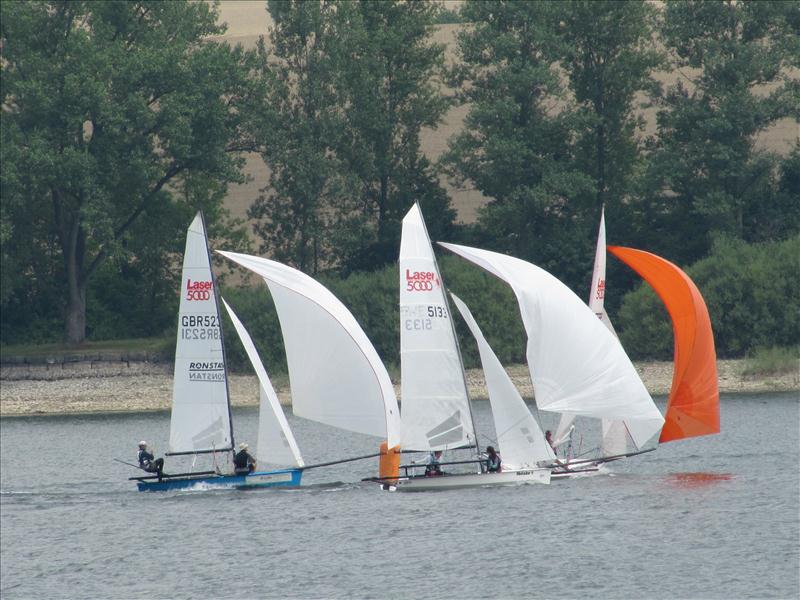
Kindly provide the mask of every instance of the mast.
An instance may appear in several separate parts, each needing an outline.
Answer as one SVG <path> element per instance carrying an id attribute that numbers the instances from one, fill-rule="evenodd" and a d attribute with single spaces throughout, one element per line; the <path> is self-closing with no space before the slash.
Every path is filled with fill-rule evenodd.
<path id="1" fill-rule="evenodd" d="M 209 263 L 209 268 L 213 284 L 212 286 L 215 297 L 215 307 L 219 329 L 220 340 L 222 351 L 222 360 L 224 372 L 227 406 L 230 431 L 230 435 L 231 445 L 230 449 L 231 453 L 235 452 L 235 444 L 230 395 L 227 365 L 226 355 L 223 331 L 221 315 L 219 310 L 220 298 L 217 282 L 214 273 L 212 259 L 208 241 L 208 233 L 202 209 L 200 215 L 206 242 L 206 251 Z"/>
<path id="2" fill-rule="evenodd" d="M 459 342 L 455 328 L 452 308 L 449 302 L 448 293 L 443 293 L 444 301 L 450 316 L 450 325 L 458 357 L 468 405 L 472 427 L 475 437 L 474 443 L 478 456 L 481 452 L 478 437 L 478 431 L 475 425 L 474 414 L 465 373 L 462 355 Z M 433 259 L 434 267 L 439 278 L 442 282 L 441 272 L 429 236 L 424 218 L 421 221 L 428 243 L 431 249 L 431 254 Z M 415 203 L 421 215 L 421 208 L 417 200 Z"/>

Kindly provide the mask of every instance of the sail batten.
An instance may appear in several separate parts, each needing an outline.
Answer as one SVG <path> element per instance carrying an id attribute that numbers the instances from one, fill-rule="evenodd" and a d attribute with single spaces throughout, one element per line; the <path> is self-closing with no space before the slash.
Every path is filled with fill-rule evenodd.
<path id="1" fill-rule="evenodd" d="M 230 450 L 233 444 L 228 389 L 221 327 L 216 292 L 216 284 L 212 273 L 203 216 L 198 212 L 188 229 L 181 278 L 181 290 L 173 386 L 173 397 L 170 429 L 169 454 L 176 454 L 213 449 L 217 451 Z"/>
<path id="2" fill-rule="evenodd" d="M 707 307 L 697 287 L 684 271 L 669 261 L 650 253 L 630 248 L 609 246 L 609 251 L 633 269 L 653 288 L 664 304 L 673 322 L 674 344 L 674 364 L 673 379 L 665 416 L 665 424 L 658 442 L 665 442 L 720 432 L 719 411 L 719 394 L 713 333 Z"/>
<path id="3" fill-rule="evenodd" d="M 616 420 L 626 420 L 633 442 L 640 448 L 660 430 L 664 420 L 619 342 L 584 303 L 560 281 L 539 267 L 516 258 L 490 251 L 447 243 L 440 243 L 446 248 L 483 268 L 510 285 L 516 296 L 527 336 L 526 355 L 537 404 L 543 410 Z"/>

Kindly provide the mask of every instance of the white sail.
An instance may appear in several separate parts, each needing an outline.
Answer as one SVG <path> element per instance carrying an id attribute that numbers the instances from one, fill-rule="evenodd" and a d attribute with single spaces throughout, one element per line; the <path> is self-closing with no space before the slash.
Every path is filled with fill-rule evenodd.
<path id="1" fill-rule="evenodd" d="M 616 336 L 616 332 L 604 307 L 604 300 L 606 288 L 606 263 L 607 259 L 605 221 L 603 207 L 598 232 L 595 257 L 588 304 L 591 309 L 601 322 Z M 602 419 L 602 452 L 604 456 L 623 454 L 627 451 L 626 442 L 627 434 L 624 422 Z M 562 414 L 554 440 L 560 440 L 566 436 L 575 418 L 573 414 Z"/>
<path id="2" fill-rule="evenodd" d="M 212 275 L 205 228 L 202 216 L 199 212 L 188 229 L 182 272 L 179 315 L 175 361 L 169 448 L 171 453 L 232 449 L 232 444 L 229 401 L 222 337 L 216 292 L 216 283 Z"/>
<path id="3" fill-rule="evenodd" d="M 480 266 L 509 284 L 516 295 L 527 337 L 526 355 L 537 404 L 542 410 L 616 420 L 626 419 L 631 437 L 640 448 L 662 427 L 664 420 L 619 342 L 576 295 L 557 279 L 539 267 L 516 258 L 485 250 L 443 243 L 444 247 Z"/>
<path id="4" fill-rule="evenodd" d="M 515 468 L 534 467 L 541 461 L 552 461 L 556 457 L 533 416 L 500 362 L 488 343 L 470 311 L 461 299 L 451 293 L 454 302 L 477 342 L 485 377 L 496 430 L 498 445 L 506 468 Z"/>
<path id="5" fill-rule="evenodd" d="M 256 349 L 251 337 L 238 317 L 226 301 L 222 298 L 223 303 L 243 345 L 260 383 L 260 396 L 259 419 L 256 459 L 259 464 L 269 463 L 286 466 L 292 466 L 303 467 L 304 463 L 294 436 L 290 428 L 271 382 Z"/>
<path id="6" fill-rule="evenodd" d="M 306 418 L 347 430 L 386 438 L 390 448 L 399 444 L 401 427 L 396 397 L 388 374 L 375 349 L 350 311 L 325 287 L 300 271 L 272 260 L 236 253 L 219 251 L 222 255 L 264 278 L 272 295 L 281 325 L 287 357 L 294 414 Z"/>
<path id="7" fill-rule="evenodd" d="M 421 450 L 454 448 L 474 443 L 475 437 L 463 369 L 451 317 L 445 297 L 443 285 L 419 206 L 415 203 L 403 219 L 399 264 L 400 285 L 401 377 L 402 418 L 404 429 L 403 448 Z"/>

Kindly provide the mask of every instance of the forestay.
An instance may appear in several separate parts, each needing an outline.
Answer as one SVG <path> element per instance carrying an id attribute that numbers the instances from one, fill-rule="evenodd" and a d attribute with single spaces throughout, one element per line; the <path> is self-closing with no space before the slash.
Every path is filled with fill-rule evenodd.
<path id="1" fill-rule="evenodd" d="M 504 468 L 508 469 L 528 467 L 534 467 L 541 461 L 551 461 L 555 459 L 554 453 L 530 411 L 499 360 L 489 345 L 473 316 L 463 301 L 451 292 L 452 299 L 467 324 L 477 343 L 484 373 L 494 420 L 498 446 L 502 454 Z"/>
<path id="2" fill-rule="evenodd" d="M 442 243 L 444 247 L 480 266 L 509 284 L 516 295 L 527 336 L 526 355 L 537 403 L 540 409 L 556 412 L 627 421 L 630 435 L 637 447 L 642 447 L 661 427 L 664 421 L 619 342 L 584 303 L 566 286 L 541 268 L 516 258 L 489 251 L 452 244 Z"/>
<path id="3" fill-rule="evenodd" d="M 290 428 L 271 382 L 250 335 L 228 303 L 222 298 L 223 303 L 242 343 L 259 380 L 260 394 L 259 420 L 256 459 L 259 465 L 267 463 L 288 466 L 305 466 L 293 434 Z"/>
<path id="4" fill-rule="evenodd" d="M 440 274 L 419 207 L 415 202 L 403 220 L 399 262 L 400 294 L 401 393 L 404 433 L 403 448 L 421 450 L 454 448 L 474 443 L 475 437 L 462 364 Z"/>
<path id="5" fill-rule="evenodd" d="M 399 444 L 401 427 L 396 397 L 388 374 L 375 349 L 349 310 L 326 288 L 302 272 L 272 260 L 236 253 L 219 251 L 222 255 L 264 278 L 272 295 L 281 325 L 287 358 L 294 414 L 306 418 L 347 430 L 386 438 L 390 448 Z"/>
<path id="6" fill-rule="evenodd" d="M 182 272 L 178 327 L 174 374 L 173 397 L 170 430 L 170 453 L 180 453 L 230 450 L 233 445 L 226 371 L 215 280 L 212 273 L 203 217 L 199 212 L 188 229 Z"/>

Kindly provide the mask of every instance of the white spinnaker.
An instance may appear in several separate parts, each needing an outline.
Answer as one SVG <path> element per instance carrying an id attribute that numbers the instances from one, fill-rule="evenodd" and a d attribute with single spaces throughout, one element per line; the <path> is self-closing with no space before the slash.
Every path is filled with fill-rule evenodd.
<path id="1" fill-rule="evenodd" d="M 260 386 L 260 401 L 258 435 L 256 458 L 259 464 L 270 463 L 280 465 L 296 466 L 300 467 L 304 465 L 299 449 L 270 380 L 256 349 L 251 337 L 238 317 L 223 297 L 223 303 L 242 343 L 259 380 Z"/>
<path id="2" fill-rule="evenodd" d="M 555 455 L 530 411 L 500 362 L 488 343 L 470 311 L 463 301 L 451 292 L 451 297 L 477 342 L 493 415 L 498 444 L 505 467 L 509 469 L 513 468 L 534 467 L 541 461 L 551 461 L 555 459 Z"/>
<path id="3" fill-rule="evenodd" d="M 232 449 L 232 442 L 228 389 L 221 328 L 215 288 L 216 283 L 212 275 L 207 240 L 202 215 L 198 212 L 188 230 L 183 264 L 173 386 L 173 397 L 169 445 L 171 453 Z"/>
<path id="4" fill-rule="evenodd" d="M 588 304 L 591 309 L 600 321 L 616 336 L 616 332 L 604 307 L 604 300 L 606 288 L 606 266 L 607 258 L 604 207 L 601 211 L 601 218 L 597 236 L 596 251 Z M 626 444 L 627 432 L 625 422 L 602 419 L 602 440 L 601 451 L 604 456 L 624 454 L 627 450 Z M 566 436 L 576 416 L 569 414 L 562 414 L 554 440 L 560 440 Z"/>
<path id="5" fill-rule="evenodd" d="M 401 426 L 396 397 L 388 374 L 375 349 L 350 311 L 325 287 L 304 273 L 272 260 L 236 253 L 219 251 L 222 255 L 264 278 L 273 297 L 280 322 L 286 351 L 294 414 L 306 418 L 347 430 L 386 438 L 390 448 L 400 444 Z"/>
<path id="6" fill-rule="evenodd" d="M 415 202 L 403 220 L 399 262 L 400 288 L 400 324 L 402 421 L 404 429 L 403 449 L 424 450 L 453 448 L 474 443 L 475 437 L 462 363 L 440 275 L 419 207 Z"/>
<path id="7" fill-rule="evenodd" d="M 543 410 L 617 420 L 625 419 L 629 426 L 629 432 L 637 447 L 641 447 L 662 427 L 664 420 L 619 342 L 576 295 L 557 279 L 539 267 L 516 258 L 485 250 L 446 243 L 441 243 L 444 247 L 485 269 L 510 285 L 516 296 L 527 335 L 526 356 L 538 407 Z"/>

